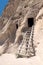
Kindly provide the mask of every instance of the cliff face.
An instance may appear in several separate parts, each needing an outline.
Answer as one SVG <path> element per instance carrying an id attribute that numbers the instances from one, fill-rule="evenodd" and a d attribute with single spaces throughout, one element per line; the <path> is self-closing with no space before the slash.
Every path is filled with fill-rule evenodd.
<path id="1" fill-rule="evenodd" d="M 21 42 L 23 39 L 24 33 L 29 29 L 28 24 L 28 20 L 29 18 L 33 18 L 34 19 L 35 27 L 35 35 L 33 36 L 35 36 L 34 40 L 35 40 L 34 42 L 37 47 L 37 43 L 38 41 L 37 40 L 38 39 L 37 35 L 39 34 L 36 34 L 40 32 L 37 30 L 39 30 L 42 23 L 40 25 L 39 19 L 40 21 L 40 17 L 42 19 L 43 14 L 42 16 L 43 12 L 40 11 L 43 11 L 43 0 L 9 0 L 9 2 L 3 13 L 3 15 L 0 19 L 0 23 L 1 21 L 0 26 L 0 54 L 6 53 L 6 52 L 10 53 L 14 53 L 18 50 L 17 49 L 21 43 Z M 39 25 L 39 26 L 38 27 L 38 25 Z M 36 38 L 37 36 L 37 39 Z"/>
<path id="2" fill-rule="evenodd" d="M 3 16 L 7 17 L 5 16 L 9 17 L 8 18 L 14 14 L 15 14 L 17 9 L 21 10 L 19 9 L 21 9 L 22 13 L 24 10 L 24 14 L 23 12 L 24 15 L 26 11 L 25 12 L 26 8 L 28 11 L 30 8 L 37 10 L 36 12 L 38 12 L 37 8 L 38 9 L 40 9 L 41 5 L 42 7 L 43 0 L 37 0 L 39 1 L 35 0 L 31 0 L 33 1 L 29 0 L 25 1 L 27 0 L 9 0 L 9 2 L 5 9 L 3 13 Z M 29 6 L 29 9 L 28 8 Z M 20 11 L 19 10 L 19 12 L 20 12 Z"/>
<path id="3" fill-rule="evenodd" d="M 6 17 L 7 15 L 8 18 L 14 14 L 19 4 L 20 0 L 16 1 L 18 0 L 9 0 L 9 2 L 3 13 L 3 16 Z"/>

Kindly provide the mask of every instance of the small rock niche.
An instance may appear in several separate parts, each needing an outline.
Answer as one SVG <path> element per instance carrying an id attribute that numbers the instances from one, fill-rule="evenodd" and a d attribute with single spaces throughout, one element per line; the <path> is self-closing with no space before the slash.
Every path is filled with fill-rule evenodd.
<path id="1" fill-rule="evenodd" d="M 16 29 L 18 29 L 18 24 L 16 24 Z"/>

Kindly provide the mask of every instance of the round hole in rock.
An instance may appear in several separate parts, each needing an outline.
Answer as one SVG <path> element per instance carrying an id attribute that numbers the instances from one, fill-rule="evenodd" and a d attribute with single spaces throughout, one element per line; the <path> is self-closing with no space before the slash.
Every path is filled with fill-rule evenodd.
<path id="1" fill-rule="evenodd" d="M 22 12 L 20 12 L 19 15 L 22 15 Z"/>
<path id="2" fill-rule="evenodd" d="M 28 7 L 28 5 L 25 5 L 24 8 Z"/>
<path id="3" fill-rule="evenodd" d="M 28 18 L 28 27 L 32 27 L 34 24 L 34 18 Z"/>

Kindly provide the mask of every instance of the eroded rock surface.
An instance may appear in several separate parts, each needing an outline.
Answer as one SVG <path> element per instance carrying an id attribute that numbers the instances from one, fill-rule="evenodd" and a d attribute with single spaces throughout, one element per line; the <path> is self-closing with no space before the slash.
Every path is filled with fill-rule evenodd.
<path id="1" fill-rule="evenodd" d="M 35 27 L 34 28 L 34 45 L 38 46 L 37 45 L 38 39 L 38 33 L 42 24 L 43 24 L 43 21 L 40 25 L 40 19 L 42 19 L 43 15 L 43 11 L 42 13 L 43 9 L 43 0 L 37 0 L 39 1 L 35 0 L 9 0 L 9 2 L 3 13 L 2 17 L 0 17 L 0 54 L 7 53 L 16 53 L 17 49 L 22 41 L 23 40 L 23 36 L 26 31 L 27 31 L 29 27 L 28 26 L 28 18 L 34 18 Z M 36 39 L 36 37 L 37 37 L 37 38 Z M 36 42 L 35 43 L 35 41 L 36 41 Z"/>

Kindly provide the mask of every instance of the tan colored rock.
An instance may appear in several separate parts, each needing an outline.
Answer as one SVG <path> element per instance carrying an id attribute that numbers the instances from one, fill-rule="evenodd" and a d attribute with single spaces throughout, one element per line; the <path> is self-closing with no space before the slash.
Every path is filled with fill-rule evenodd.
<path id="1" fill-rule="evenodd" d="M 9 49 L 6 50 L 6 52 L 9 52 L 10 53 L 9 51 L 10 51 L 10 49 L 15 50 L 15 51 L 11 51 L 11 52 L 15 52 L 19 46 L 19 45 L 21 42 L 23 38 L 24 33 L 28 30 L 29 27 L 28 27 L 28 18 L 34 18 L 35 28 L 34 29 L 35 29 L 35 32 L 34 32 L 35 33 L 35 38 L 34 39 L 36 42 L 34 42 L 35 44 L 38 45 L 36 44 L 38 42 L 38 32 L 39 32 L 41 26 L 43 27 L 42 20 L 40 20 L 40 16 L 43 16 L 43 12 L 42 11 L 43 11 L 43 8 L 42 8 L 43 7 L 43 0 L 39 0 L 37 1 L 37 0 L 10 0 L 6 8 L 5 8 L 5 10 L 4 9 L 3 16 L 0 19 L 1 23 L 0 23 L 0 47 L 1 49 L 6 49 L 4 47 L 6 47 L 5 42 L 7 39 L 10 39 L 8 41 L 9 42 L 9 46 L 8 47 Z M 0 52 L 0 54 L 4 54 L 2 52 L 4 52 L 4 50 L 2 50 L 2 52 Z M 4 20 L 3 20 L 3 17 L 4 17 Z M 36 41 L 36 38 L 37 38 L 37 41 Z M 3 45 L 5 46 L 3 47 Z M 9 47 L 10 46 L 10 48 Z M 2 19 L 2 20 L 1 19 Z M 41 24 L 40 24 L 41 23 Z M 13 48 L 13 49 L 12 49 Z"/>

